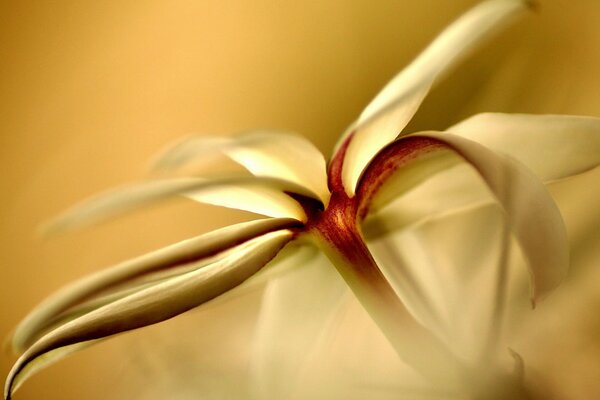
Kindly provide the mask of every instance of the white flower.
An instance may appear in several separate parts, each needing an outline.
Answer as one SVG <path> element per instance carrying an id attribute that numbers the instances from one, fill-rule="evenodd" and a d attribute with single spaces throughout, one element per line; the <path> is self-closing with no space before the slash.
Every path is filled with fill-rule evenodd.
<path id="1" fill-rule="evenodd" d="M 519 377 L 520 357 L 513 352 L 517 373 L 508 373 L 505 368 L 501 328 L 508 303 L 525 303 L 519 291 L 509 292 L 509 279 L 522 282 L 511 267 L 521 259 L 530 275 L 530 299 L 533 303 L 557 287 L 566 274 L 569 262 L 567 237 L 561 215 L 543 183 L 565 179 L 600 165 L 600 119 L 585 117 L 482 114 L 440 132 L 420 132 L 408 135 L 403 130 L 436 80 L 489 35 L 527 9 L 527 2 L 515 0 L 492 0 L 477 6 L 445 30 L 415 61 L 395 77 L 366 108 L 341 139 L 329 164 L 310 142 L 286 132 L 254 131 L 227 138 L 188 138 L 169 150 L 156 164 L 163 169 L 175 169 L 201 157 L 223 154 L 245 167 L 254 176 L 173 178 L 142 183 L 101 195 L 75 207 L 47 227 L 52 232 L 84 226 L 172 196 L 183 195 L 201 202 L 251 211 L 269 218 L 223 228 L 123 263 L 69 285 L 42 303 L 17 327 L 12 347 L 23 352 L 6 381 L 6 399 L 30 374 L 72 352 L 111 335 L 163 321 L 202 304 L 242 284 L 270 263 L 289 242 L 319 249 L 329 262 L 292 266 L 277 272 L 281 258 L 294 259 L 294 247 L 269 267 L 277 276 L 267 288 L 257 346 L 256 377 L 259 397 L 290 398 L 295 387 L 290 380 L 300 366 L 286 367 L 268 347 L 278 318 L 295 310 L 280 297 L 281 291 L 291 291 L 300 279 L 294 268 L 320 285 L 308 301 L 319 306 L 306 327 L 290 326 L 305 337 L 297 343 L 315 342 L 335 314 L 335 307 L 349 287 L 409 371 L 398 372 L 398 382 L 418 382 L 418 396 L 480 396 L 491 387 L 503 389 L 512 396 L 524 396 Z M 313 397 L 350 396 L 324 382 L 316 382 Z M 469 241 L 480 238 L 480 249 Z M 440 226 L 463 230 L 444 231 Z"/>

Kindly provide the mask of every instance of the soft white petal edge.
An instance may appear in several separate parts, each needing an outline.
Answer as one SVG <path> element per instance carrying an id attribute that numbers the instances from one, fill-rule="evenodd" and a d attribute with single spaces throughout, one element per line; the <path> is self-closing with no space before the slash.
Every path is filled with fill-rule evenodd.
<path id="1" fill-rule="evenodd" d="M 184 263 L 196 261 L 227 249 L 258 236 L 272 231 L 292 226 L 296 220 L 292 219 L 270 218 L 233 225 L 191 238 L 116 265 L 80 279 L 68 285 L 49 297 L 28 314 L 16 328 L 12 341 L 12 347 L 18 351 L 23 351 L 48 325 L 58 315 L 101 291 L 140 276 Z"/>
<path id="2" fill-rule="evenodd" d="M 327 205 L 330 194 L 327 186 L 326 163 L 322 154 L 313 144 L 301 136 L 287 132 L 277 131 L 256 130 L 230 137 L 211 137 L 193 136 L 185 139 L 165 151 L 155 163 L 156 169 L 169 170 L 175 169 L 197 158 L 204 158 L 216 152 L 223 153 L 244 167 L 256 176 L 277 178 L 289 181 L 304 187 L 313 193 L 313 197 Z"/>
<path id="3" fill-rule="evenodd" d="M 42 368 L 50 362 L 55 361 L 54 357 L 45 358 L 44 355 L 54 350 L 80 343 L 99 339 L 129 330 L 138 328 L 166 320 L 200 305 L 237 286 L 256 273 L 278 253 L 284 245 L 292 239 L 293 233 L 287 229 L 263 235 L 240 246 L 240 250 L 208 267 L 175 277 L 121 299 L 71 321 L 48 333 L 32 345 L 17 361 L 7 378 L 4 395 L 6 399 L 10 398 L 15 388 L 33 373 Z"/>
<path id="4" fill-rule="evenodd" d="M 519 160 L 546 182 L 564 178 L 586 171 L 600 165 L 600 118 L 580 116 L 485 113 L 473 116 L 447 129 L 451 133 L 480 143 L 494 150 L 508 155 Z"/>
<path id="5" fill-rule="evenodd" d="M 373 156 L 382 148 L 400 134 L 415 113 L 434 82 L 498 30 L 505 26 L 523 11 L 528 9 L 528 2 L 520 0 L 491 0 L 477 5 L 444 30 L 413 62 L 392 79 L 365 109 L 360 116 L 346 154 L 342 175 L 343 184 L 348 195 L 353 196 L 361 174 Z"/>
<path id="6" fill-rule="evenodd" d="M 540 179 L 519 162 L 499 154 L 477 143 L 461 137 L 445 133 L 425 132 L 410 136 L 435 139 L 449 146 L 468 162 L 475 167 L 506 212 L 508 222 L 528 262 L 532 285 L 532 303 L 559 285 L 566 275 L 569 265 L 568 241 L 565 226 L 557 206 Z"/>
<path id="7" fill-rule="evenodd" d="M 188 195 L 197 201 L 253 212 L 271 217 L 293 218 L 303 222 L 307 217 L 298 202 L 285 193 L 286 191 L 306 195 L 306 190 L 293 183 L 273 178 L 247 177 L 230 177 L 213 179 L 191 178 L 181 178 L 144 182 L 118 188 L 95 196 L 73 207 L 41 228 L 44 233 L 57 233 L 91 225 L 134 210 L 139 207 L 148 205 L 178 195 Z"/>

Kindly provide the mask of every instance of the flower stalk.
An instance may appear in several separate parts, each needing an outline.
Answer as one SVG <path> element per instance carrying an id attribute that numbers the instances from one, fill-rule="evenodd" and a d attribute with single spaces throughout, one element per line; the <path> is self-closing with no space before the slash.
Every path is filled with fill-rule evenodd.
<path id="1" fill-rule="evenodd" d="M 322 211 L 306 210 L 309 218 L 304 230 L 316 246 L 327 256 L 400 357 L 427 378 L 434 381 L 454 384 L 467 376 L 465 367 L 456 355 L 452 353 L 444 343 L 431 332 L 418 323 L 408 310 L 374 259 L 366 244 L 360 229 L 359 200 L 356 196 L 352 197 L 348 196 L 342 185 L 341 173 L 347 144 L 340 148 L 329 167 L 329 185 L 332 193 L 328 207 Z M 423 357 L 423 349 L 430 353 L 430 357 Z M 415 347 L 414 338 L 418 338 L 420 343 Z"/>

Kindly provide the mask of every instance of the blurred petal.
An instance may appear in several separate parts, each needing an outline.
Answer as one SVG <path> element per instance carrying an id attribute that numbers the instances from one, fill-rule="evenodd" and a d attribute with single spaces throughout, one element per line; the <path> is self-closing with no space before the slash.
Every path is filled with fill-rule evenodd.
<path id="1" fill-rule="evenodd" d="M 298 203 L 283 192 L 287 191 L 304 195 L 306 191 L 292 183 L 272 178 L 240 177 L 214 179 L 184 178 L 145 182 L 119 188 L 93 197 L 73 207 L 62 215 L 51 221 L 42 229 L 47 233 L 56 233 L 66 231 L 100 222 L 134 210 L 139 207 L 143 206 L 178 195 L 187 195 L 197 201 L 217 205 L 244 210 L 273 217 L 294 218 L 302 222 L 306 217 L 304 212 Z"/>
<path id="2" fill-rule="evenodd" d="M 565 179 L 550 183 L 547 187 L 555 199 L 567 226 L 571 248 L 571 259 L 573 264 L 582 264 L 580 260 L 586 252 L 594 253 L 598 248 L 597 243 L 600 242 L 600 207 L 598 207 L 598 198 L 600 198 L 600 168 L 596 168 L 590 171 Z M 570 270 L 570 276 L 579 271 Z"/>
<path id="3" fill-rule="evenodd" d="M 5 397 L 10 398 L 14 387 L 18 386 L 32 373 L 42 368 L 56 357 L 43 357 L 51 351 L 83 342 L 104 338 L 115 334 L 153 324 L 166 320 L 200 305 L 239 285 L 258 271 L 275 256 L 284 245 L 292 239 L 293 232 L 286 230 L 269 233 L 248 242 L 230 256 L 209 266 L 168 280 L 104 306 L 55 329 L 34 343 L 19 359 L 11 371 L 5 387 Z"/>
<path id="4" fill-rule="evenodd" d="M 37 307 L 18 325 L 13 336 L 12 345 L 14 349 L 21 351 L 48 328 L 55 318 L 70 308 L 92 299 L 96 295 L 101 294 L 112 288 L 126 284 L 132 280 L 162 271 L 171 270 L 180 265 L 205 259 L 218 253 L 231 248 L 253 238 L 272 231 L 291 227 L 299 223 L 293 219 L 283 219 L 273 218 L 238 224 L 227 227 L 183 241 L 119 264 L 78 280 L 63 288 L 47 299 Z M 86 307 L 98 308 L 88 303 Z M 111 299 L 102 299 L 100 303 L 105 302 Z M 117 298 L 123 296 L 117 293 Z M 74 310 L 75 316 L 78 311 Z"/>
<path id="5" fill-rule="evenodd" d="M 448 129 L 450 133 L 478 142 L 496 151 L 513 157 L 523 163 L 544 181 L 556 180 L 586 171 L 600 165 L 600 118 L 576 116 L 511 114 L 484 113 L 474 116 Z"/>
<path id="6" fill-rule="evenodd" d="M 319 342 L 311 350 L 311 356 L 306 359 L 294 399 L 363 400 L 361 399 L 378 400 L 407 399 L 416 400 L 452 399 L 448 393 L 439 394 L 440 388 L 433 390 L 427 380 L 402 360 L 370 316 L 356 298 L 350 294 L 342 299 L 333 324 L 329 324 L 326 333 L 319 334 Z M 427 357 L 427 348 L 423 348 L 423 357 Z"/>
<path id="7" fill-rule="evenodd" d="M 205 162 L 210 161 L 215 157 L 222 155 L 225 149 L 233 146 L 235 139 L 223 136 L 197 136 L 195 135 L 184 138 L 180 141 L 171 145 L 161 152 L 152 162 L 152 170 L 169 172 L 181 168 L 189 163 L 199 159 Z"/>
<path id="8" fill-rule="evenodd" d="M 173 169 L 181 166 L 188 162 L 200 157 L 205 157 L 211 153 L 221 152 L 243 166 L 256 176 L 277 178 L 289 181 L 304 187 L 312 193 L 312 197 L 327 205 L 329 197 L 329 191 L 327 187 L 326 165 L 324 157 L 314 145 L 303 137 L 285 132 L 261 131 L 250 132 L 229 138 L 217 137 L 202 137 L 196 136 L 188 138 L 169 149 L 159 159 L 155 165 L 160 169 Z"/>
<path id="9" fill-rule="evenodd" d="M 315 255 L 315 248 L 309 247 L 304 250 L 304 254 L 293 254 L 293 258 L 283 261 L 295 265 L 293 270 L 269 282 L 264 294 L 260 315 L 258 321 L 252 361 L 252 380 L 256 386 L 258 398 L 293 398 L 305 383 L 306 369 L 317 355 L 315 350 L 330 333 L 340 316 L 339 312 L 342 301 L 349 292 L 347 285 L 332 265 L 320 252 Z"/>
<path id="10" fill-rule="evenodd" d="M 491 335 L 497 336 L 498 323 L 502 316 L 502 310 L 506 302 L 503 298 L 506 288 L 506 274 L 500 274 L 502 267 L 499 262 L 503 253 L 508 254 L 508 250 L 504 248 L 502 234 L 503 215 L 498 205 L 489 203 L 437 216 L 421 222 L 403 231 L 391 232 L 368 242 L 377 260 L 409 308 L 431 329 L 439 333 L 453 350 L 471 362 L 478 362 L 485 353 L 492 350 L 488 341 Z M 512 252 L 509 265 L 513 268 L 520 265 L 519 253 Z M 398 259 L 403 260 L 404 270 L 397 269 Z M 493 346 L 499 345 L 494 339 Z"/>
<path id="11" fill-rule="evenodd" d="M 366 208 L 377 190 L 391 174 L 420 157 L 431 157 L 432 153 L 452 149 L 474 167 L 497 199 L 507 214 L 508 221 L 527 259 L 532 282 L 532 302 L 556 287 L 565 276 L 569 262 L 567 237 L 563 221 L 556 205 L 541 181 L 523 165 L 469 140 L 450 134 L 427 132 L 401 139 L 382 150 L 369 166 L 360 183 L 358 196 L 361 203 Z"/>
<path id="12" fill-rule="evenodd" d="M 390 81 L 365 109 L 359 118 L 352 141 L 349 146 L 343 172 L 343 182 L 346 191 L 351 197 L 362 172 L 372 157 L 403 130 L 417 110 L 434 82 L 439 76 L 447 72 L 473 50 L 487 40 L 491 35 L 511 21 L 522 11 L 527 9 L 528 2 L 519 0 L 492 0 L 477 5 L 444 30 L 413 62 Z"/>

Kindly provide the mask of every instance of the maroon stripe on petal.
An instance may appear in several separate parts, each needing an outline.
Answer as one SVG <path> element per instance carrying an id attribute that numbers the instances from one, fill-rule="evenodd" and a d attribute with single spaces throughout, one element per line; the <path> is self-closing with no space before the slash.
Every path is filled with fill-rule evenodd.
<path id="1" fill-rule="evenodd" d="M 390 176 L 401 167 L 417 159 L 422 156 L 435 151 L 443 150 L 446 147 L 439 141 L 431 138 L 415 137 L 408 136 L 395 141 L 383 148 L 371 161 L 360 178 L 356 192 L 359 206 L 358 213 L 359 219 L 364 218 L 369 210 L 369 206 L 373 197 Z"/>
<path id="2" fill-rule="evenodd" d="M 344 141 L 340 146 L 330 161 L 328 167 L 328 186 L 331 193 L 340 192 L 344 190 L 342 179 L 342 172 L 346 154 L 348 147 L 354 136 L 356 132 L 352 132 Z"/>

